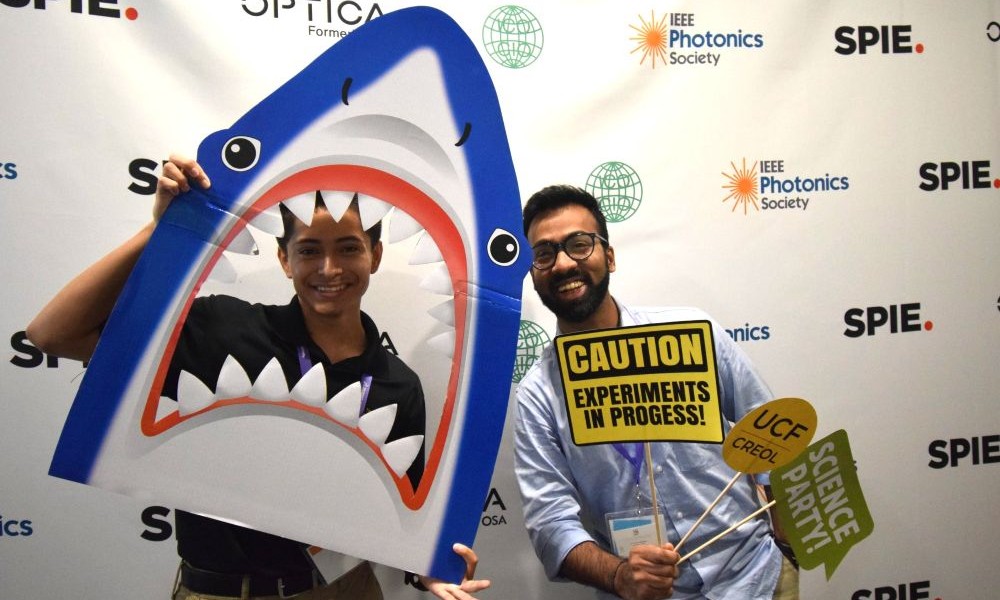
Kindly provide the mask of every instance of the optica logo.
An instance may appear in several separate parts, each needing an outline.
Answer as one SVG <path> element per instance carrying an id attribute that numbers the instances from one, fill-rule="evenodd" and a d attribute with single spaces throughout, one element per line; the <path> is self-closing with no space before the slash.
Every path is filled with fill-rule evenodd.
<path id="1" fill-rule="evenodd" d="M 497 490 L 494 486 L 490 491 L 484 503 L 481 520 L 481 526 L 487 526 L 506 525 L 507 523 L 505 516 L 506 506 Z"/>
<path id="2" fill-rule="evenodd" d="M 891 54 L 908 54 L 913 53 L 922 54 L 926 48 L 920 43 L 913 44 L 911 39 L 912 25 L 861 25 L 856 27 L 852 26 L 842 26 L 837 28 L 834 33 L 834 37 L 837 42 L 834 52 L 847 56 L 856 54 L 863 55 L 870 53 Z"/>
<path id="3" fill-rule="evenodd" d="M 805 176 L 786 174 L 785 159 L 770 159 L 755 161 L 748 167 L 744 156 L 740 167 L 734 162 L 730 163 L 731 171 L 722 173 L 726 180 L 722 187 L 730 192 L 722 200 L 724 204 L 732 200 L 731 213 L 741 208 L 744 215 L 748 215 L 751 207 L 756 211 L 767 211 L 806 210 L 814 194 L 818 193 L 837 192 L 849 189 L 850 182 L 847 176 L 829 174 Z"/>
<path id="4" fill-rule="evenodd" d="M 350 30 L 344 28 L 354 28 L 384 14 L 378 3 L 360 3 L 353 0 L 308 0 L 304 2 L 300 0 L 242 0 L 242 11 L 252 17 L 270 17 L 276 19 L 292 14 L 302 14 L 301 6 L 305 6 L 305 13 L 307 24 L 306 32 L 309 36 L 340 38 L 349 34 Z"/>
<path id="5" fill-rule="evenodd" d="M 764 36 L 760 33 L 745 32 L 741 29 L 706 29 L 697 27 L 695 13 L 665 13 L 658 19 L 652 11 L 648 22 L 642 15 L 638 16 L 639 24 L 628 25 L 636 34 L 628 39 L 637 43 L 631 53 L 641 53 L 640 65 L 650 58 L 650 66 L 655 69 L 657 61 L 663 64 L 697 66 L 718 66 L 724 52 L 733 50 L 758 49 L 764 47 Z"/>
<path id="6" fill-rule="evenodd" d="M 922 190 L 930 192 L 937 191 L 945 191 L 955 188 L 967 190 L 995 188 L 1000 191 L 1000 177 L 992 179 L 991 170 L 991 160 L 966 160 L 964 161 L 924 162 L 919 168 L 919 174 L 921 182 L 918 187 Z"/>
<path id="7" fill-rule="evenodd" d="M 127 7 L 123 10 L 117 8 L 119 0 L 71 0 L 67 3 L 63 0 L 0 0 L 0 5 L 12 8 L 24 8 L 30 6 L 37 10 L 47 10 L 51 4 L 59 9 L 69 9 L 71 13 L 92 16 L 112 18 L 118 19 L 123 16 L 128 20 L 133 21 L 137 19 L 139 15 L 138 10 L 133 7 Z"/>

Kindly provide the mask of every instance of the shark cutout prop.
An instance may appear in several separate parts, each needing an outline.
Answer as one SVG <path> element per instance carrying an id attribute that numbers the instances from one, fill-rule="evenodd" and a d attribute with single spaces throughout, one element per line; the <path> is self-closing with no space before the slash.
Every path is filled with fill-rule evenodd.
<path id="1" fill-rule="evenodd" d="M 519 193 L 495 89 L 475 46 L 452 19 L 436 9 L 417 7 L 386 14 L 353 31 L 225 130 L 210 134 L 199 146 L 198 158 L 213 186 L 179 195 L 162 218 L 117 302 L 82 382 L 56 448 L 49 474 L 221 519 L 389 565 L 454 581 L 461 580 L 465 564 L 450 548 L 455 541 L 472 546 L 489 486 L 506 415 L 520 314 L 520 293 L 531 259 L 521 232 Z M 271 363 L 259 373 L 248 373 L 238 361 L 228 356 L 216 381 L 203 381 L 184 372 L 177 375 L 176 398 L 161 396 L 173 351 L 188 309 L 209 273 L 226 272 L 225 252 L 253 252 L 255 239 L 246 226 L 279 236 L 282 230 L 277 204 L 281 202 L 308 224 L 318 191 L 335 217 L 356 194 L 365 228 L 382 218 L 387 242 L 419 234 L 412 263 L 443 262 L 431 287 L 452 297 L 432 313 L 454 329 L 435 341 L 453 354 L 440 421 L 432 438 L 416 436 L 385 442 L 394 417 L 393 405 L 359 416 L 356 385 L 328 399 L 322 374 L 307 373 L 294 382 Z M 424 474 L 415 488 L 404 475 L 423 447 L 427 447 Z"/>

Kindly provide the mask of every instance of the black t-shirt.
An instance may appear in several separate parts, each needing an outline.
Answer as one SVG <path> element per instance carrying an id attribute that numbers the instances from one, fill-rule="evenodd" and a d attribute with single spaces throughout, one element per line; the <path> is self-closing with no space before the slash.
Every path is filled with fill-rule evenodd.
<path id="1" fill-rule="evenodd" d="M 308 364 L 323 364 L 327 378 L 327 395 L 332 396 L 364 375 L 371 375 L 371 385 L 365 408 L 366 412 L 391 404 L 397 404 L 397 417 L 387 441 L 425 433 L 425 413 L 423 393 L 417 375 L 399 359 L 381 346 L 379 333 L 373 321 L 365 313 L 360 314 L 368 343 L 362 355 L 331 364 L 320 348 L 309 338 L 297 297 L 285 306 L 252 304 L 236 298 L 221 295 L 198 298 L 193 303 L 181 332 L 161 394 L 176 399 L 177 378 L 181 369 L 193 374 L 212 390 L 227 356 L 231 355 L 243 366 L 252 382 L 272 358 L 278 358 L 290 390 L 301 377 L 303 368 L 297 353 L 303 348 L 308 352 Z M 311 569 L 312 565 L 302 543 L 178 510 L 175 514 L 178 553 L 186 561 L 198 568 L 219 572 L 273 575 Z M 424 453 L 422 449 L 407 474 L 415 489 L 423 472 Z"/>

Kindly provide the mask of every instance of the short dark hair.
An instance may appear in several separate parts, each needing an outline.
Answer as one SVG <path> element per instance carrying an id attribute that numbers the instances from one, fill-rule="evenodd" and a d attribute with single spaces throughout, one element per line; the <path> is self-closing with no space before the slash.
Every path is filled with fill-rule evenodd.
<path id="1" fill-rule="evenodd" d="M 598 226 L 598 234 L 605 240 L 609 240 L 607 222 L 599 203 L 594 196 L 579 187 L 563 184 L 544 187 L 529 198 L 523 210 L 523 229 L 526 237 L 533 221 L 541 215 L 571 205 L 578 205 L 588 210 L 594 217 Z"/>
<path id="2" fill-rule="evenodd" d="M 277 244 L 283 250 L 287 251 L 287 245 L 294 231 L 295 222 L 299 219 L 283 204 L 279 203 L 280 211 L 284 229 L 283 235 L 277 238 Z M 382 225 L 381 220 L 365 231 L 370 241 L 371 248 L 374 248 L 380 240 Z M 328 211 L 321 193 L 318 189 L 315 193 L 315 198 L 316 208 L 321 208 Z M 358 205 L 358 197 L 356 193 L 347 210 L 359 210 Z"/>

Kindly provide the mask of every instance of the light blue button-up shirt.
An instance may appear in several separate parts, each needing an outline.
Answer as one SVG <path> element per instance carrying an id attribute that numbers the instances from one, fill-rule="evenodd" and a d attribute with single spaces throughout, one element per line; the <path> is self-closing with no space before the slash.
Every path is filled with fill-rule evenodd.
<path id="1" fill-rule="evenodd" d="M 535 549 L 550 579 L 559 579 L 559 569 L 567 554 L 578 544 L 592 540 L 609 552 L 613 552 L 606 517 L 613 513 L 651 506 L 648 477 L 610 444 L 575 446 L 572 439 L 557 358 L 551 344 L 517 387 L 517 417 L 515 425 L 515 465 L 523 503 L 526 526 Z M 781 570 L 781 554 L 773 542 L 770 524 L 762 514 L 688 560 L 679 569 L 672 599 L 771 599 Z M 657 492 L 668 542 L 675 544 L 685 535 L 736 473 L 722 460 L 722 444 L 677 442 L 650 444 Z M 722 413 L 731 424 L 773 397 L 739 346 L 712 320 Z M 744 474 L 685 543 L 681 555 L 688 553 L 761 507 L 752 479 Z M 628 308 L 619 304 L 622 326 L 711 319 L 704 311 L 691 308 Z M 600 591 L 597 597 L 610 599 L 615 597 Z"/>

